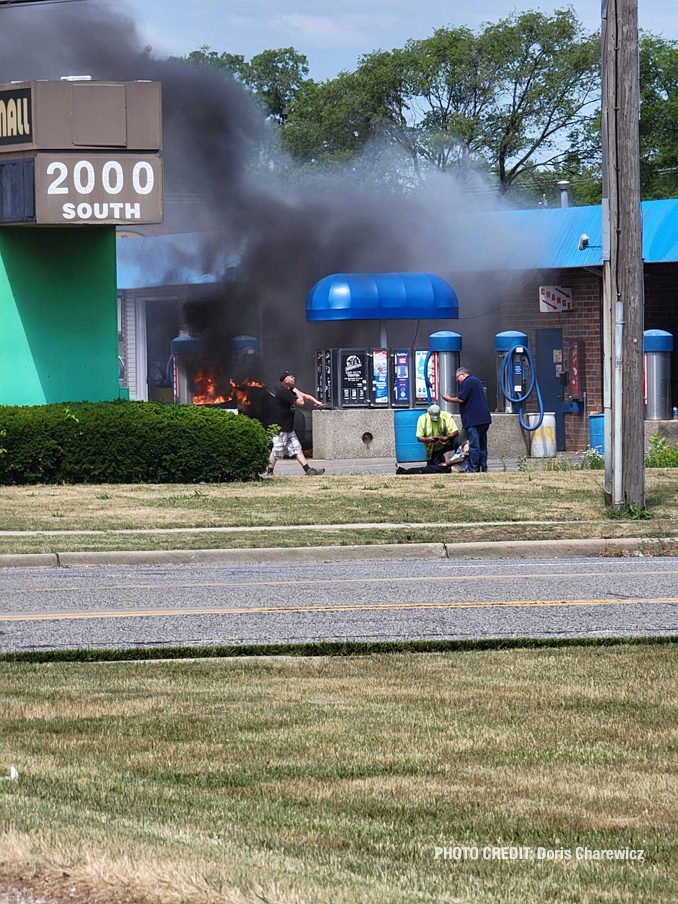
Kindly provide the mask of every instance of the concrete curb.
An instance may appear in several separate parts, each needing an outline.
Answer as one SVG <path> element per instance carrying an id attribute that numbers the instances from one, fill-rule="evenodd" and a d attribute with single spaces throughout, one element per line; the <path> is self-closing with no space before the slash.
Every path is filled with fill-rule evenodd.
<path id="1" fill-rule="evenodd" d="M 521 541 L 475 542 L 452 544 L 445 544 L 448 558 L 548 558 L 593 557 L 604 555 L 622 555 L 627 554 L 661 552 L 671 548 L 678 555 L 678 538 L 644 538 L 608 538 L 572 539 Z"/>
<path id="2" fill-rule="evenodd" d="M 354 545 L 298 548 L 248 548 L 238 549 L 77 552 L 0 555 L 0 569 L 91 566 L 183 565 L 208 564 L 242 565 L 293 564 L 337 562 L 356 560 L 391 560 L 424 559 L 549 558 L 588 557 L 670 552 L 678 555 L 678 537 L 666 538 L 638 538 L 479 542 L 451 544 L 428 543 L 374 545 Z"/>
<path id="3" fill-rule="evenodd" d="M 53 553 L 47 554 L 6 554 L 0 555 L 0 568 L 25 568 L 58 567 L 59 564 L 58 555 Z"/>
<path id="4" fill-rule="evenodd" d="M 72 552 L 59 554 L 59 564 L 63 567 L 90 565 L 130 565 L 153 564 L 183 565 L 198 564 L 262 564 L 279 563 L 286 564 L 340 562 L 357 558 L 378 560 L 382 559 L 398 559 L 445 558 L 444 543 L 420 543 L 420 544 L 310 547 L 300 548 L 254 548 L 199 550 L 107 552 Z"/>

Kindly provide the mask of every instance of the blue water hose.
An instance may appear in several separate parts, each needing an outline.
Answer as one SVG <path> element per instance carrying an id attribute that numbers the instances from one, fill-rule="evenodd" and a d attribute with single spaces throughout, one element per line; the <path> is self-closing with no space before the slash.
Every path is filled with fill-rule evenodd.
<path id="1" fill-rule="evenodd" d="M 428 366 L 431 356 L 434 352 L 429 350 L 426 357 L 424 367 L 424 374 L 427 396 L 427 403 L 430 408 L 432 401 L 431 388 L 431 384 L 429 378 Z"/>
<path id="2" fill-rule="evenodd" d="M 522 428 L 528 431 L 535 431 L 541 426 L 544 415 L 544 407 L 533 360 L 530 350 L 525 346 L 515 346 L 505 354 L 500 384 L 504 397 L 514 405 L 518 407 L 519 421 Z M 507 370 L 510 366 L 511 374 L 513 370 L 513 358 L 518 348 L 522 349 L 521 354 L 524 354 L 527 359 L 530 370 L 530 381 L 525 393 L 514 397 L 506 390 L 507 380 Z M 534 389 L 536 391 L 539 413 L 538 422 L 532 426 L 526 424 L 523 415 L 523 404 L 529 397 Z"/>

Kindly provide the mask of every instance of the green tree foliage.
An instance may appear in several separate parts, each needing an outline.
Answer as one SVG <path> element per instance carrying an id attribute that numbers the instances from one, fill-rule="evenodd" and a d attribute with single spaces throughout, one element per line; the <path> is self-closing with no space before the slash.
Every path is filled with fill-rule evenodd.
<path id="1" fill-rule="evenodd" d="M 641 177 L 643 197 L 647 199 L 678 197 L 678 41 L 667 40 L 657 36 L 646 34 L 640 40 L 640 81 L 641 103 L 640 137 L 641 153 Z"/>
<path id="2" fill-rule="evenodd" d="M 221 68 L 243 83 L 258 97 L 266 114 L 281 126 L 284 143 L 296 166 L 330 167 L 350 163 L 351 167 L 400 189 L 423 178 L 428 170 L 451 171 L 463 179 L 483 171 L 495 178 L 502 193 L 510 193 L 515 204 L 558 203 L 557 180 L 569 179 L 571 200 L 576 204 L 599 204 L 602 192 L 600 118 L 600 35 L 587 33 L 571 7 L 547 15 L 536 10 L 513 14 L 475 30 L 464 27 L 439 28 L 427 38 L 409 41 L 401 48 L 374 51 L 361 57 L 355 70 L 320 83 L 310 80 L 307 58 L 291 47 L 264 51 L 248 61 L 241 55 L 216 52 L 206 45 L 184 57 L 190 61 Z M 640 44 L 641 108 L 641 175 L 643 198 L 678 197 L 678 42 L 645 33 Z"/>
<path id="3" fill-rule="evenodd" d="M 506 191 L 522 172 L 560 164 L 572 148 L 582 128 L 594 116 L 599 94 L 600 41 L 598 35 L 588 35 L 572 10 L 568 8 L 549 16 L 532 11 L 512 16 L 485 29 L 483 37 L 488 42 L 488 53 L 497 63 L 500 73 L 499 91 L 483 121 L 484 155 L 497 171 L 502 189 Z"/>
<path id="4" fill-rule="evenodd" d="M 199 49 L 191 52 L 187 55 L 179 59 L 201 65 L 208 65 L 218 68 L 235 76 L 241 79 L 243 70 L 245 66 L 245 59 L 243 55 L 236 55 L 225 52 L 220 54 L 211 49 L 209 45 L 202 45 Z"/>
<path id="5" fill-rule="evenodd" d="M 548 15 L 537 12 L 514 14 L 477 32 L 464 28 L 438 28 L 430 38 L 409 41 L 403 48 L 364 55 L 354 73 L 341 73 L 337 79 L 302 90 L 293 103 L 284 136 L 290 152 L 303 160 L 355 155 L 371 139 L 380 138 L 401 145 L 416 172 L 423 166 L 460 170 L 472 164 L 497 173 L 502 191 L 507 191 L 524 172 L 562 163 L 584 122 L 594 116 L 599 82 L 599 38 L 587 34 L 571 8 Z"/>
<path id="6" fill-rule="evenodd" d="M 309 71 L 308 61 L 305 55 L 297 52 L 293 47 L 265 50 L 246 61 L 244 56 L 224 52 L 220 54 L 213 50 L 207 44 L 190 53 L 182 59 L 190 62 L 212 66 L 228 72 L 248 87 L 257 97 L 266 114 L 282 123 L 286 117 L 288 107 L 305 81 Z"/>

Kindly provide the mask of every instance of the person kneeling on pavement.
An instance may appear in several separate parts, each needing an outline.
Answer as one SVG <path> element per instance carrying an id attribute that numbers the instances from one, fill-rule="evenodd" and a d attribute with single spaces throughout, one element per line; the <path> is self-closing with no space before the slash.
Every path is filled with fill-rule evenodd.
<path id="1" fill-rule="evenodd" d="M 445 453 L 455 450 L 456 445 L 454 441 L 459 432 L 456 424 L 451 414 L 441 410 L 437 404 L 431 404 L 426 413 L 420 416 L 417 423 L 416 437 L 418 441 L 424 444 L 427 461 L 427 467 L 434 468 L 445 463 Z"/>

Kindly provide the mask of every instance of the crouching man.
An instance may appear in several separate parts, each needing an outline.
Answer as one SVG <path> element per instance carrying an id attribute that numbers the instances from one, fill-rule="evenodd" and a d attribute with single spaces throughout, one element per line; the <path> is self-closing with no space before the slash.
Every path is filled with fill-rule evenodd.
<path id="1" fill-rule="evenodd" d="M 437 466 L 445 464 L 445 453 L 455 449 L 455 439 L 459 432 L 456 424 L 451 414 L 441 410 L 437 404 L 431 404 L 426 413 L 420 416 L 417 423 L 416 437 L 418 441 L 424 444 L 427 461 L 427 467 L 433 468 Z"/>

